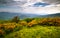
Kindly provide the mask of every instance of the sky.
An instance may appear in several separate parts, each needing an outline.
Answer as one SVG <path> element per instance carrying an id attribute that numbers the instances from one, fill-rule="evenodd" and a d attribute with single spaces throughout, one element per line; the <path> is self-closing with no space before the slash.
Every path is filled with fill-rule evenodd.
<path id="1" fill-rule="evenodd" d="M 9 12 L 13 13 L 11 12 L 18 13 L 23 13 L 36 14 L 42 15 L 49 14 L 60 13 L 60 0 L 0 0 L 0 12 Z"/>

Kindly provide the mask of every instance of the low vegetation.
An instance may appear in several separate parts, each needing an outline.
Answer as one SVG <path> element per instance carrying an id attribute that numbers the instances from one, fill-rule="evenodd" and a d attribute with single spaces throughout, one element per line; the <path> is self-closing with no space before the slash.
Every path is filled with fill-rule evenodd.
<path id="1" fill-rule="evenodd" d="M 50 18 L 52 17 L 46 18 L 37 18 L 39 19 L 35 18 L 28 18 L 21 20 L 20 20 L 18 16 L 14 17 L 13 19 L 9 20 L 0 21 L 0 38 L 60 38 L 60 17 L 56 17 Z"/>

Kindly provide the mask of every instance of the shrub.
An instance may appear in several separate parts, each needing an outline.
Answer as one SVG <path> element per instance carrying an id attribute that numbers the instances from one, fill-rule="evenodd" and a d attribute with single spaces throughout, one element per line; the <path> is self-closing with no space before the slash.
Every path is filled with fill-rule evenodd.
<path id="1" fill-rule="evenodd" d="M 28 23 L 28 27 L 29 25 L 30 27 L 36 25 L 37 23 L 37 21 L 36 20 L 32 20 L 32 21 Z"/>
<path id="2" fill-rule="evenodd" d="M 26 26 L 27 24 L 27 22 L 25 21 L 21 21 L 19 24 L 23 26 Z"/>
<path id="3" fill-rule="evenodd" d="M 16 27 L 14 23 L 6 23 L 4 24 L 3 25 L 4 29 L 2 30 L 5 30 L 6 34 L 7 34 L 14 31 L 15 26 Z"/>
<path id="4" fill-rule="evenodd" d="M 60 26 L 60 18 L 54 17 L 56 18 L 45 18 L 39 21 L 38 24 L 43 25 L 54 26 Z"/>
<path id="5" fill-rule="evenodd" d="M 12 19 L 12 22 L 14 22 L 18 23 L 20 19 L 18 18 L 20 17 L 16 16 Z"/>
<path id="6" fill-rule="evenodd" d="M 27 18 L 23 20 L 27 22 L 27 23 L 32 21 L 33 20 L 35 19 L 33 18 Z"/>
<path id="7" fill-rule="evenodd" d="M 5 34 L 5 32 L 4 31 L 0 29 L 0 38 L 3 38 Z"/>

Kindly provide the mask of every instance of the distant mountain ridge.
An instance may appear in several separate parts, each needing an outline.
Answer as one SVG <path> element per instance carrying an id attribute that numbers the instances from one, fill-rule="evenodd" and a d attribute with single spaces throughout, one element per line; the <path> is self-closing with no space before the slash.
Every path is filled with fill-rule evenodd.
<path id="1" fill-rule="evenodd" d="M 52 14 L 45 15 L 41 15 L 31 14 L 27 14 L 23 13 L 25 14 L 21 13 L 16 13 L 4 12 L 0 12 L 0 19 L 5 19 L 3 20 L 7 19 L 11 19 L 15 16 L 19 16 L 21 20 L 22 19 L 27 18 L 39 17 L 60 17 L 60 13 Z"/>
<path id="2" fill-rule="evenodd" d="M 55 17 L 60 17 L 60 13 L 54 13 L 56 14 L 50 14 L 46 16 Z"/>
<path id="3" fill-rule="evenodd" d="M 32 18 L 37 16 L 39 15 L 31 14 L 20 13 L 16 13 L 4 12 L 0 12 L 0 19 L 10 19 L 14 17 L 14 16 L 18 16 L 22 19 L 27 18 Z"/>

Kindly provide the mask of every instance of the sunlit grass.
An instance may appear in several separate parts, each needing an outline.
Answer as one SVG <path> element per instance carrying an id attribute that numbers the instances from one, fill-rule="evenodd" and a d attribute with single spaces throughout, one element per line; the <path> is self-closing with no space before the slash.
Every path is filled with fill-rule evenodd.
<path id="1" fill-rule="evenodd" d="M 6 36 L 5 38 L 60 38 L 60 27 L 50 26 L 51 27 L 47 26 L 34 26 L 36 27 L 26 28 L 24 27 L 22 30 L 12 33 Z"/>

